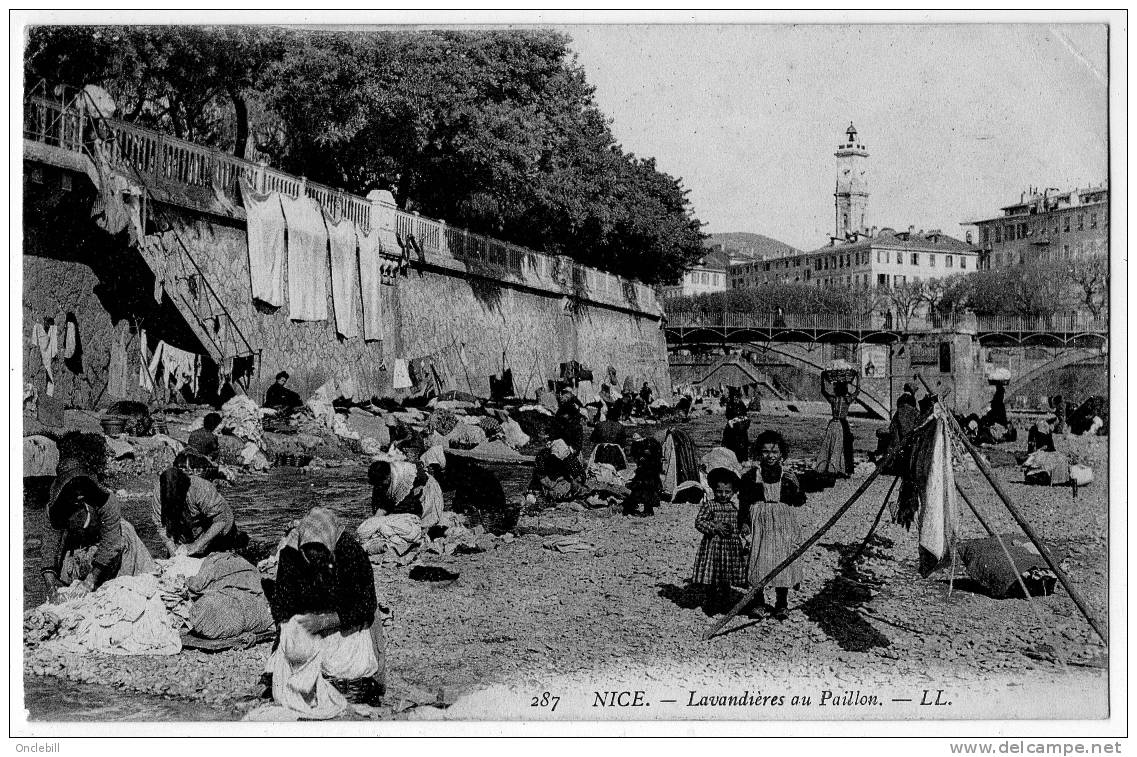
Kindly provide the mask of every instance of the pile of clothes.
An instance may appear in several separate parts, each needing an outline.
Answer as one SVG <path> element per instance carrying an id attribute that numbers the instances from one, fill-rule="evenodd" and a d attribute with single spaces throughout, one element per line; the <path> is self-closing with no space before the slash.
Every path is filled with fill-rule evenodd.
<path id="1" fill-rule="evenodd" d="M 263 435 L 263 428 L 259 409 L 254 401 L 246 395 L 236 395 L 222 406 L 222 424 L 220 428 L 227 431 L 237 438 L 260 445 Z"/>
<path id="2" fill-rule="evenodd" d="M 35 635 L 25 638 L 25 644 L 56 654 L 172 655 L 181 651 L 180 633 L 162 601 L 158 578 L 152 574 L 112 578 L 94 592 L 68 598 L 59 604 L 43 605 L 25 615 L 25 626 L 37 626 Z"/>
<path id="3" fill-rule="evenodd" d="M 186 588 L 193 601 L 188 614 L 188 621 L 194 635 L 211 640 L 236 637 L 249 633 L 263 633 L 274 627 L 269 605 L 262 589 L 260 575 L 252 564 L 233 552 L 213 553 L 203 560 L 197 573 L 186 580 Z"/>

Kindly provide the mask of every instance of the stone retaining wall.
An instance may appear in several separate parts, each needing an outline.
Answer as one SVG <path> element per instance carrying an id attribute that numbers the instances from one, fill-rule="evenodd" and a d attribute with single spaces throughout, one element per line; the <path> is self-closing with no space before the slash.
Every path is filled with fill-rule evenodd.
<path id="1" fill-rule="evenodd" d="M 68 310 L 78 313 L 90 370 L 74 378 L 83 388 L 63 399 L 79 407 L 107 403 L 107 369 L 117 324 L 136 340 L 138 325 L 146 328 L 151 347 L 161 338 L 180 348 L 205 353 L 184 315 L 187 308 L 173 304 L 182 292 L 170 283 L 161 304 L 154 299 L 155 278 L 170 280 L 192 274 L 178 250 L 178 237 L 201 267 L 247 342 L 262 353 L 249 394 L 259 399 L 278 370 L 289 370 L 293 387 L 304 396 L 329 378 L 354 379 L 361 395 L 390 395 L 394 361 L 435 354 L 448 365 L 455 387 L 486 395 L 490 376 L 510 366 L 517 390 L 530 392 L 557 375 L 560 363 L 576 359 L 600 374 L 611 364 L 620 376 L 631 375 L 638 385 L 646 380 L 663 396 L 670 395 L 665 343 L 658 315 L 627 301 L 622 308 L 567 296 L 565 286 L 541 275 L 492 277 L 492 271 L 429 256 L 384 288 L 384 339 L 370 342 L 336 335 L 333 322 L 298 322 L 288 319 L 286 307 L 274 310 L 252 301 L 244 222 L 177 207 L 166 213 L 173 229 L 149 236 L 141 251 L 130 246 L 124 234 L 113 239 L 88 219 L 94 195 L 85 177 L 70 172 L 41 170 L 36 184 L 25 182 L 25 198 L 36 196 L 25 215 L 24 272 L 25 375 L 43 387 L 45 379 L 30 333 L 35 319 L 54 312 L 57 325 Z M 139 351 L 135 341 L 129 370 L 137 377 Z M 233 334 L 221 335 L 231 348 L 244 342 Z M 101 289 L 116 291 L 112 302 L 93 294 Z"/>

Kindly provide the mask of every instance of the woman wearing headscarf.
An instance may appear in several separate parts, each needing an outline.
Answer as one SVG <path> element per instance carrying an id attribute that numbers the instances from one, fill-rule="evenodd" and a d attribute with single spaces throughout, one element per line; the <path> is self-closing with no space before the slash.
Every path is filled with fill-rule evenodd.
<path id="1" fill-rule="evenodd" d="M 358 540 L 334 513 L 324 508 L 312 508 L 287 535 L 280 551 L 271 603 L 273 618 L 280 626 L 280 641 L 269 659 L 265 672 L 272 674 L 273 700 L 293 708 L 321 708 L 321 692 L 324 699 L 343 699 L 318 674 L 344 680 L 371 679 L 380 695 L 385 687 L 385 639 L 381 622 L 375 617 L 378 605 L 371 562 Z"/>
<path id="2" fill-rule="evenodd" d="M 368 479 L 372 487 L 372 513 L 389 515 L 407 513 L 419 516 L 423 526 L 428 528 L 439 522 L 443 509 L 442 491 L 438 482 L 426 469 L 406 460 L 379 460 L 372 463 L 368 471 Z"/>
<path id="3" fill-rule="evenodd" d="M 191 556 L 204 556 L 214 552 L 230 551 L 243 547 L 248 538 L 237 529 L 232 508 L 209 481 L 172 465 L 161 473 L 152 496 L 151 516 L 159 536 L 172 556 L 180 551 Z"/>
<path id="4" fill-rule="evenodd" d="M 154 572 L 157 568 L 150 554 L 130 524 L 121 517 L 120 503 L 113 493 L 103 488 L 79 460 L 68 458 L 59 463 L 56 477 L 51 487 L 47 506 L 48 530 L 42 542 L 42 571 L 47 601 L 53 601 L 60 587 L 68 587 L 71 593 L 89 593 L 112 578 Z"/>
<path id="5" fill-rule="evenodd" d="M 562 438 L 553 440 L 547 447 L 538 453 L 534 462 L 534 474 L 529 486 L 530 492 L 538 493 L 555 502 L 569 501 L 586 495 L 589 491 L 583 484 L 585 472 L 573 450 Z"/>

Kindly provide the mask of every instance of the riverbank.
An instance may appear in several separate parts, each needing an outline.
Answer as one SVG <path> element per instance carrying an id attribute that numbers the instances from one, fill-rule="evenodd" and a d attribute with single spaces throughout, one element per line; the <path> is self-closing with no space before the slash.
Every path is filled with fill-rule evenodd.
<path id="1" fill-rule="evenodd" d="M 1105 651 L 1064 592 L 1031 601 L 1039 616 L 1022 600 L 994 600 L 944 571 L 922 580 L 916 572 L 916 535 L 885 522 L 857 576 L 838 575 L 840 555 L 859 544 L 880 506 L 889 482 L 880 480 L 803 560 L 805 580 L 791 596 L 789 620 L 739 620 L 730 632 L 704 643 L 699 639 L 714 613 L 686 583 L 699 540 L 692 506 L 666 506 L 652 519 L 624 518 L 611 511 L 548 511 L 520 525 L 569 530 L 596 547 L 590 552 L 564 554 L 543 548 L 544 537 L 523 535 L 483 553 L 431 558 L 460 576 L 450 583 L 412 581 L 406 568 L 376 569 L 379 599 L 395 611 L 388 652 L 391 692 L 383 706 L 356 715 L 377 718 L 488 717 L 496 703 L 500 717 L 559 717 L 561 713 L 530 706 L 530 697 L 559 686 L 578 708 L 581 700 L 571 692 L 626 685 L 682 699 L 686 684 L 712 692 L 738 685 L 789 690 L 796 680 L 834 690 L 919 691 L 945 681 L 959 693 L 961 704 L 936 710 L 936 717 L 963 717 L 964 701 L 979 706 L 997 681 L 1013 717 L 1047 717 L 1057 705 L 1074 718 L 1106 715 Z M 69 677 L 199 703 L 237 714 L 252 706 L 269 646 L 212 654 L 189 651 L 170 657 L 67 659 L 52 664 L 28 657 L 25 674 Z M 1106 618 L 1107 522 L 1106 439 L 1059 438 L 1059 447 L 1092 463 L 1099 481 L 1072 497 L 1070 488 L 1026 487 L 1015 468 L 999 467 L 999 473 L 1040 536 L 1065 557 L 1064 567 L 1100 617 Z M 285 470 L 242 480 L 228 492 L 244 525 L 257 536 L 280 535 L 284 525 L 317 501 L 357 523 L 366 516 L 365 467 L 358 465 L 307 473 Z M 819 445 L 824 418 L 756 418 L 751 432 L 774 426 L 788 436 L 792 457 L 809 457 Z M 822 523 L 864 480 L 856 477 L 810 495 L 803 517 L 807 528 Z M 1017 528 L 975 472 L 963 471 L 958 478 L 1003 534 Z M 925 711 L 893 709 L 910 703 L 890 703 L 882 709 L 807 710 L 799 717 L 923 717 Z M 711 415 L 686 424 L 702 451 L 715 444 L 723 420 Z M 874 449 L 876 423 L 853 420 L 857 457 Z M 517 494 L 528 474 L 517 469 L 504 478 L 508 494 Z M 150 482 L 130 483 L 131 508 L 140 507 Z M 681 717 L 660 705 L 635 713 L 641 717 Z M 983 536 L 978 524 L 966 515 L 963 538 Z M 1080 693 L 1076 700 L 1044 696 L 1065 686 Z M 137 509 L 126 516 L 137 524 Z"/>

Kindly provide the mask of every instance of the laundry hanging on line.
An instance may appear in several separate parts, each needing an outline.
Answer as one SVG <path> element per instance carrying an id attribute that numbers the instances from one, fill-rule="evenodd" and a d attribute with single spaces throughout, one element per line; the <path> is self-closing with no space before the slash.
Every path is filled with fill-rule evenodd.
<path id="1" fill-rule="evenodd" d="M 158 378 L 161 386 L 170 390 L 171 394 L 175 394 L 188 385 L 193 396 L 198 393 L 198 382 L 200 371 L 200 359 L 198 355 L 172 346 L 164 341 L 160 341 L 151 358 L 148 368 L 151 376 Z"/>
<path id="2" fill-rule="evenodd" d="M 930 417 L 915 431 L 903 461 L 899 502 L 895 521 L 908 528 L 915 519 L 919 536 L 919 568 L 921 575 L 926 576 L 946 564 L 957 536 L 958 506 L 955 484 L 951 441 L 943 410 L 937 405 L 934 415 Z"/>
<path id="3" fill-rule="evenodd" d="M 107 394 L 116 397 L 126 397 L 129 393 L 130 382 L 129 375 L 129 360 L 127 347 L 129 339 L 129 323 L 124 320 L 114 327 L 116 334 L 111 345 L 107 376 Z"/>
<path id="4" fill-rule="evenodd" d="M 288 294 L 289 319 L 304 321 L 318 321 L 327 320 L 328 235 L 322 210 L 315 200 L 306 196 L 292 198 L 281 194 L 280 200 L 284 213 L 287 236 Z"/>
<path id="5" fill-rule="evenodd" d="M 504 369 L 502 374 L 489 377 L 490 393 L 492 399 L 499 400 L 508 397 L 515 396 L 515 390 L 513 380 L 513 374 L 511 369 Z"/>
<path id="6" fill-rule="evenodd" d="M 359 259 L 357 253 L 357 236 L 354 222 L 349 219 L 343 219 L 337 223 L 325 218 L 328 232 L 331 260 L 331 285 L 336 331 L 348 339 L 359 335 L 360 288 L 359 269 Z"/>
<path id="7" fill-rule="evenodd" d="M 408 389 L 414 387 L 410 377 L 408 363 L 405 359 L 397 358 L 394 363 L 393 370 L 393 389 Z"/>
<path id="8" fill-rule="evenodd" d="M 53 319 L 47 318 L 45 323 L 37 322 L 33 327 L 33 339 L 36 344 L 47 376 L 46 395 L 53 396 L 55 385 L 52 363 L 58 352 L 58 340 L 57 331 Z"/>
<path id="9" fill-rule="evenodd" d="M 257 193 L 247 181 L 241 180 L 240 185 L 247 218 L 247 237 L 252 295 L 256 299 L 275 307 L 283 306 L 285 302 L 284 275 L 286 256 L 285 221 L 279 194 L 274 192 L 265 194 Z"/>
<path id="10" fill-rule="evenodd" d="M 398 254 L 397 244 L 394 240 L 394 233 L 385 229 L 373 229 L 367 234 L 356 228 L 359 251 L 359 264 L 363 319 L 362 330 L 364 339 L 369 341 L 382 339 L 383 308 L 382 301 L 383 275 L 394 275 L 398 268 L 398 261 L 385 256 L 384 252 L 391 254 Z"/>
<path id="11" fill-rule="evenodd" d="M 73 312 L 68 312 L 66 316 L 66 328 L 63 353 L 65 367 L 73 373 L 78 374 L 83 373 L 83 353 L 82 340 L 77 319 Z"/>
<path id="12" fill-rule="evenodd" d="M 139 378 L 139 386 L 148 393 L 153 393 L 154 389 L 153 374 L 150 367 L 151 361 L 151 357 L 149 353 L 147 336 L 145 329 L 139 329 L 139 349 L 140 355 Z"/>

